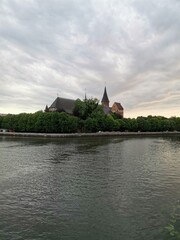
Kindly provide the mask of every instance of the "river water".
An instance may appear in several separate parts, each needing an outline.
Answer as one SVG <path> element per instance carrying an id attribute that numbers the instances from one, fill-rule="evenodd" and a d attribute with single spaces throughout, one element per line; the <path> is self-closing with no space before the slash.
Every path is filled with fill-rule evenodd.
<path id="1" fill-rule="evenodd" d="M 147 240 L 162 239 L 162 230 L 171 220 L 173 213 L 178 218 L 176 211 L 178 207 L 180 198 L 180 137 L 101 137 L 49 139 L 6 137 L 0 136 L 0 240 L 39 240 L 43 239 L 77 240 Z"/>

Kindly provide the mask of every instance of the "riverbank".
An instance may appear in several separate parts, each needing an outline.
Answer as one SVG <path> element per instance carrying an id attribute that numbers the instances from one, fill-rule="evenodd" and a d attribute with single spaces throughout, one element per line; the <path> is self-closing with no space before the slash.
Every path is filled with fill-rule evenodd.
<path id="1" fill-rule="evenodd" d="M 0 132 L 0 136 L 5 136 L 30 137 L 57 138 L 78 137 L 95 137 L 102 136 L 106 137 L 107 136 L 147 136 L 163 136 L 176 135 L 180 135 L 180 132 L 176 131 L 171 132 L 165 131 L 167 132 L 106 132 L 88 133 L 35 133 L 17 132 Z"/>

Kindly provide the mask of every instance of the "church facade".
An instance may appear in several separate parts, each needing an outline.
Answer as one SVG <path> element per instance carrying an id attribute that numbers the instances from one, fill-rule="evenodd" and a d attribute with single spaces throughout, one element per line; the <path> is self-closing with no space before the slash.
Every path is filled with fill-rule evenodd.
<path id="1" fill-rule="evenodd" d="M 77 100 L 63 98 L 57 97 L 54 101 L 49 108 L 46 104 L 45 112 L 65 112 L 69 114 L 73 114 L 73 112 L 75 105 L 75 101 Z M 101 102 L 105 114 L 115 113 L 119 118 L 123 118 L 124 114 L 124 110 L 120 102 L 114 102 L 111 108 L 109 105 L 109 100 L 106 88 L 105 86 L 103 96 Z"/>
<path id="2" fill-rule="evenodd" d="M 124 114 L 124 109 L 121 104 L 122 103 L 116 102 L 114 102 L 111 108 L 109 105 L 109 101 L 110 103 L 107 92 L 106 87 L 105 87 L 103 96 L 101 102 L 102 105 L 105 113 L 108 114 L 108 113 L 112 113 L 116 114 L 119 118 L 123 118 Z"/>

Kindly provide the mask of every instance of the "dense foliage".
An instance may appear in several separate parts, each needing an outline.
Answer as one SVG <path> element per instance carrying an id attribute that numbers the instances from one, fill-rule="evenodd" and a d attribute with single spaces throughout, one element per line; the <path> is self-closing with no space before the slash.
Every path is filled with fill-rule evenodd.
<path id="1" fill-rule="evenodd" d="M 38 112 L 29 114 L 27 113 L 22 113 L 17 115 L 9 114 L 5 116 L 0 116 L 0 128 L 11 129 L 18 132 L 28 132 L 61 133 L 87 132 L 110 131 L 126 131 L 135 132 L 140 131 L 145 132 L 174 131 L 180 131 L 180 117 L 175 117 L 167 118 L 159 116 L 153 116 L 143 117 L 118 119 L 116 115 L 110 114 L 106 115 L 100 105 L 98 105 L 98 99 L 87 99 L 83 101 L 78 99 L 75 105 L 74 114 L 72 115 L 62 112 L 61 113 L 55 112 Z"/>
<path id="2" fill-rule="evenodd" d="M 3 128 L 13 130 L 19 132 L 33 132 L 58 133 L 67 133 L 76 132 L 78 128 L 78 118 L 69 115 L 63 112 L 62 113 L 54 112 L 44 113 L 46 112 L 37 112 L 33 114 L 28 114 L 24 113 L 16 115 L 9 114 L 0 118 L 0 127 Z"/>
<path id="3" fill-rule="evenodd" d="M 86 119 L 89 117 L 91 117 L 94 112 L 98 111 L 99 107 L 98 103 L 99 103 L 98 99 L 94 99 L 90 98 L 92 99 L 86 99 L 83 101 L 82 101 L 79 99 L 76 100 L 74 109 L 73 114 L 78 117 L 85 120 Z"/>

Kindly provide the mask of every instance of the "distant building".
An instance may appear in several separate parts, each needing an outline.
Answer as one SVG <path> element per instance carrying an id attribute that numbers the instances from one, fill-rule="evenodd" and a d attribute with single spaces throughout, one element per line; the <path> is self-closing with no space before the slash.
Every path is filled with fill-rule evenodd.
<path id="1" fill-rule="evenodd" d="M 0 132 L 8 132 L 8 129 L 1 129 L 0 127 Z"/>
<path id="2" fill-rule="evenodd" d="M 105 86 L 103 97 L 101 101 L 104 111 L 106 114 L 111 113 L 112 113 L 116 114 L 119 118 L 123 118 L 124 112 L 124 110 L 121 104 L 122 103 L 114 102 L 112 106 L 113 107 L 109 107 L 109 102 L 110 102 L 108 97 L 106 88 Z"/>
<path id="3" fill-rule="evenodd" d="M 75 100 L 63 98 L 57 97 L 54 102 L 53 102 L 49 108 L 48 107 L 46 104 L 45 112 L 65 112 L 71 114 L 73 114 L 73 112 L 75 105 Z"/>
<path id="4" fill-rule="evenodd" d="M 49 108 L 46 104 L 45 111 L 46 112 L 65 112 L 69 114 L 73 114 L 73 112 L 75 105 L 75 101 L 77 100 L 63 98 L 57 97 L 51 105 Z M 124 110 L 121 104 L 117 102 L 113 102 L 115 103 L 111 106 L 113 107 L 109 107 L 109 102 L 110 102 L 108 97 L 106 87 L 105 87 L 103 96 L 101 102 L 105 114 L 113 113 L 117 115 L 119 118 L 123 118 L 124 112 Z M 86 96 L 85 94 L 85 98 L 86 100 Z"/>
<path id="5" fill-rule="evenodd" d="M 123 118 L 124 112 L 124 110 L 121 104 L 122 103 L 115 102 L 114 103 L 111 108 L 111 112 L 116 114 L 122 118 Z"/>

